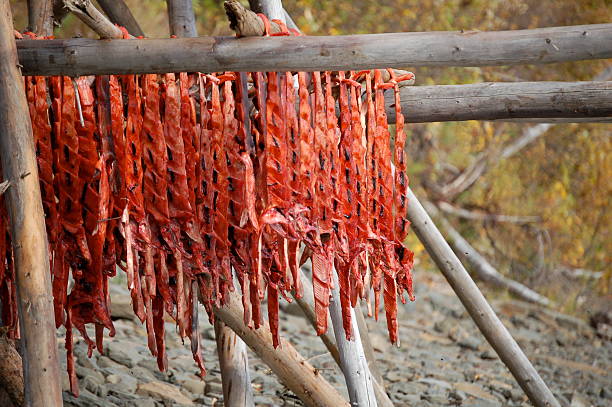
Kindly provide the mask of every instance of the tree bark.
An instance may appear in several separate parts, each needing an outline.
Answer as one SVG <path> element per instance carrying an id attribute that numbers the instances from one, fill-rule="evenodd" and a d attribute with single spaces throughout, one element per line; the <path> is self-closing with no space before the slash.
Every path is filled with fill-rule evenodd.
<path id="1" fill-rule="evenodd" d="M 58 407 L 62 405 L 61 391 L 51 287 L 48 249 L 32 130 L 24 86 L 24 80 L 19 70 L 9 1 L 1 1 L 0 6 L 0 82 L 0 156 L 4 177 L 12 183 L 5 196 L 10 220 L 17 291 L 20 326 L 24 350 L 23 366 L 25 386 L 25 401 L 27 405 L 38 407 Z"/>
<path id="2" fill-rule="evenodd" d="M 217 347 L 217 351 L 219 359 L 222 379 L 224 406 L 231 407 L 250 407 L 254 405 L 246 346 L 245 344 L 224 322 L 217 318 L 214 324 Z"/>
<path id="3" fill-rule="evenodd" d="M 52 3 L 52 0 L 28 0 L 28 30 L 39 36 L 47 36 L 53 34 Z"/>
<path id="4" fill-rule="evenodd" d="M 102 9 L 107 15 L 111 21 L 126 28 L 128 32 L 134 36 L 144 36 L 144 33 L 130 10 L 124 0 L 98 0 L 98 3 Z"/>
<path id="5" fill-rule="evenodd" d="M 192 0 L 167 0 L 170 34 L 175 35 L 180 38 L 190 38 L 198 36 L 195 21 L 195 13 L 194 15 Z"/>
<path id="6" fill-rule="evenodd" d="M 287 36 L 268 38 L 205 37 L 177 39 L 155 39 L 111 42 L 82 39 L 38 41 L 36 45 L 24 40 L 20 47 L 20 57 L 26 71 L 43 75 L 80 73 L 98 74 L 162 73 L 176 71 L 210 72 L 231 71 L 296 71 L 351 70 L 414 66 L 466 66 L 509 65 L 612 58 L 612 23 L 598 25 L 562 27 L 512 31 L 486 32 L 472 34 L 445 32 L 373 34 L 341 36 Z M 540 42 L 545 43 L 543 37 L 557 38 L 565 50 L 553 53 L 541 49 Z M 456 58 L 452 50 L 458 42 L 463 49 L 475 49 L 471 58 Z"/>
<path id="7" fill-rule="evenodd" d="M 408 189 L 408 218 L 411 222 L 411 227 L 451 286 L 480 330 L 499 356 L 502 361 L 509 369 L 532 403 L 537 407 L 560 407 L 560 405 L 522 350 L 499 319 L 466 270 L 446 241 L 412 191 Z"/>
<path id="8" fill-rule="evenodd" d="M 322 377 L 318 370 L 311 366 L 295 349 L 288 341 L 281 337 L 279 349 L 274 349 L 272 345 L 272 337 L 268 325 L 265 324 L 256 330 L 245 325 L 243 319 L 243 311 L 240 300 L 233 292 L 229 297 L 228 304 L 223 307 L 214 309 L 215 316 L 219 318 L 241 337 L 244 342 L 267 364 L 285 386 L 294 393 L 306 406 L 349 406 L 348 402 Z"/>

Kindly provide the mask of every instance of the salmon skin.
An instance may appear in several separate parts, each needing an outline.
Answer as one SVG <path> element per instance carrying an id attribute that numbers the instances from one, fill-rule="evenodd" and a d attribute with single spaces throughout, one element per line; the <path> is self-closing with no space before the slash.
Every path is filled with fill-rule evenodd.
<path id="1" fill-rule="evenodd" d="M 406 214 L 408 189 L 405 122 L 401 110 L 399 83 L 414 78 L 412 74 L 398 76 L 393 71 L 269 72 L 180 73 L 87 77 L 25 77 L 25 88 L 32 124 L 49 245 L 56 325 L 66 327 L 67 364 L 72 391 L 78 393 L 72 344 L 75 328 L 84 337 L 90 352 L 102 350 L 104 333 L 115 334 L 110 314 L 109 280 L 120 268 L 125 275 L 135 314 L 146 327 L 148 347 L 163 371 L 168 365 L 164 341 L 165 321 L 175 319 L 179 336 L 190 339 L 193 356 L 202 377 L 205 373 L 199 340 L 197 302 L 202 302 L 211 322 L 214 308 L 224 306 L 233 291 L 241 292 L 245 325 L 258 329 L 267 314 L 275 348 L 279 345 L 279 301 L 302 296 L 301 264 L 311 261 L 317 334 L 326 333 L 331 290 L 336 272 L 346 338 L 351 338 L 351 308 L 374 293 L 376 318 L 383 300 L 390 342 L 398 342 L 397 301 L 414 300 L 411 272 L 414 254 L 403 245 L 410 226 Z M 3 322 L 12 338 L 19 336 L 8 214 L 0 197 L 0 295 Z M 385 108 L 385 93 L 392 94 L 395 105 L 395 135 L 392 139 Z M 89 338 L 86 327 L 92 325 L 96 337 Z M 69 291 L 70 276 L 75 284 Z"/>

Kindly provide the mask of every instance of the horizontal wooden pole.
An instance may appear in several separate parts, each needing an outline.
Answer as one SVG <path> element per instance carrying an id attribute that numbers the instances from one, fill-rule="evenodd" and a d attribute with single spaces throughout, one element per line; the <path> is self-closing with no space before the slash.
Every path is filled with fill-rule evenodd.
<path id="1" fill-rule="evenodd" d="M 529 118 L 576 118 L 595 117 L 599 120 L 605 117 L 612 117 L 612 81 L 602 81 L 600 82 L 530 82 L 484 83 L 465 85 L 447 85 L 404 87 L 401 91 L 402 111 L 408 123 L 474 120 L 487 120 Z M 389 120 L 395 121 L 392 92 L 386 92 Z"/>
<path id="2" fill-rule="evenodd" d="M 354 70 L 392 67 L 397 68 L 423 66 L 483 66 L 549 63 L 580 60 L 612 58 L 612 24 L 588 25 L 491 32 L 425 32 L 376 34 L 337 36 L 265 37 L 236 38 L 232 37 L 208 37 L 173 39 L 115 40 L 70 39 L 54 40 L 23 40 L 18 43 L 19 59 L 25 75 L 65 75 L 72 76 L 97 74 L 161 73 L 179 71 L 217 72 L 224 71 L 283 71 Z"/>

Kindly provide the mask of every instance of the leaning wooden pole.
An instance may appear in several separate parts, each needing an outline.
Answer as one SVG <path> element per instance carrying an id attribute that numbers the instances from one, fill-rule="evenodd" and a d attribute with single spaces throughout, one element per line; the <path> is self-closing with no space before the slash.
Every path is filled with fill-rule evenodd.
<path id="1" fill-rule="evenodd" d="M 5 195 L 10 219 L 15 270 L 16 274 L 20 325 L 24 348 L 23 363 L 26 405 L 36 407 L 60 407 L 62 402 L 56 338 L 47 241 L 30 116 L 25 95 L 24 80 L 19 70 L 9 1 L 1 1 L 0 6 L 0 157 L 4 177 L 12 183 Z"/>
<path id="2" fill-rule="evenodd" d="M 239 296 L 235 292 L 230 294 L 226 305 L 214 309 L 215 316 L 219 318 L 241 337 L 244 342 L 263 360 L 278 377 L 281 382 L 290 390 L 307 406 L 332 406 L 337 407 L 349 406 L 349 404 L 330 383 L 326 381 L 319 371 L 304 359 L 289 342 L 282 337 L 280 339 L 280 345 L 276 350 L 273 346 L 271 333 L 267 322 L 257 329 L 253 329 L 245 325 L 243 318 L 243 310 Z"/>
<path id="3" fill-rule="evenodd" d="M 560 407 L 560 405 L 517 343 L 497 316 L 456 255 L 453 251 L 416 197 L 409 188 L 408 195 L 408 217 L 416 234 L 461 301 L 480 330 L 504 363 L 509 369 L 532 403 L 538 407 Z"/>
<path id="4" fill-rule="evenodd" d="M 231 407 L 250 407 L 254 406 L 253 394 L 252 392 L 246 344 L 218 317 L 214 324 L 220 368 L 222 377 L 223 397 L 224 406 Z"/>
<path id="5" fill-rule="evenodd" d="M 111 21 L 126 28 L 128 32 L 134 36 L 144 36 L 144 33 L 130 10 L 124 0 L 98 0 L 98 3 L 102 9 L 107 15 Z"/>
<path id="6" fill-rule="evenodd" d="M 332 289 L 332 298 L 330 302 L 329 311 L 332 322 L 333 329 L 340 356 L 340 366 L 344 375 L 349 395 L 349 398 L 352 406 L 366 407 L 377 407 L 377 402 L 374 390 L 372 375 L 368 366 L 361 340 L 360 333 L 358 328 L 354 309 L 350 307 L 351 323 L 351 340 L 347 340 L 343 320 L 342 306 L 340 302 L 339 283 L 335 269 L 333 272 L 334 280 L 334 286 Z"/>
<path id="7" fill-rule="evenodd" d="M 382 377 L 375 367 L 375 360 L 369 339 L 367 336 L 362 335 L 362 343 L 369 369 L 372 375 L 374 390 L 377 402 L 380 407 L 393 407 L 393 404 L 385 390 Z M 314 329 L 317 327 L 316 315 L 314 309 L 314 296 L 312 284 L 307 283 L 311 280 L 306 275 L 300 268 L 300 280 L 302 282 L 303 295 L 298 298 L 293 291 L 292 294 L 297 303 Z M 328 331 L 319 336 L 332 357 L 340 368 L 341 364 L 340 354 L 334 338 Z M 360 310 L 355 311 L 359 332 L 367 332 L 367 328 L 362 330 L 359 319 Z M 364 319 L 362 314 L 361 319 Z"/>

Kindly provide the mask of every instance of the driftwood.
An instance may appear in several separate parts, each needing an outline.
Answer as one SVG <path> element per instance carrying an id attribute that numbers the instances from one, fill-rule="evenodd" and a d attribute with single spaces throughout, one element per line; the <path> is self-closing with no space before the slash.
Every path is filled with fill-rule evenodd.
<path id="1" fill-rule="evenodd" d="M 438 215 L 436 207 L 432 204 L 425 202 L 424 204 L 428 211 L 438 223 L 447 236 L 447 240 L 459 258 L 469 265 L 475 275 L 478 279 L 495 287 L 507 290 L 512 294 L 521 299 L 544 306 L 551 306 L 550 300 L 518 282 L 505 277 L 500 273 L 477 251 L 468 242 L 446 219 Z"/>
<path id="2" fill-rule="evenodd" d="M 355 70 L 392 67 L 437 66 L 511 65 L 533 63 L 544 63 L 591 59 L 612 58 L 612 24 L 601 24 L 524 30 L 469 33 L 444 32 L 373 34 L 338 36 L 264 37 L 243 38 L 225 37 L 208 37 L 173 39 L 153 39 L 111 42 L 81 39 L 20 42 L 20 60 L 28 75 L 58 75 L 158 73 L 177 71 L 210 72 L 233 71 L 288 71 Z M 453 50 L 455 45 L 471 55 L 468 59 Z M 551 42 L 559 44 L 559 51 L 554 51 L 544 38 L 552 38 Z"/>
<path id="3" fill-rule="evenodd" d="M 600 117 L 612 116 L 612 82 L 600 81 L 591 82 L 530 82 L 484 83 L 465 85 L 443 85 L 406 87 L 401 90 L 402 111 L 407 121 L 412 123 L 421 122 L 506 119 L 515 118 Z M 392 91 L 387 94 L 387 112 L 391 121 L 395 118 Z"/>
<path id="4" fill-rule="evenodd" d="M 195 22 L 195 13 L 194 15 L 192 0 L 167 0 L 170 34 L 175 35 L 180 38 L 186 38 L 197 37 L 197 32 Z"/>
<path id="5" fill-rule="evenodd" d="M 28 30 L 38 35 L 50 35 L 53 33 L 52 4 L 52 0 L 28 0 Z"/>
<path id="6" fill-rule="evenodd" d="M 21 357 L 15 348 L 13 341 L 7 338 L 5 334 L 4 329 L 0 329 L 0 362 L 0 386 L 8 395 L 14 406 L 24 406 L 24 384 L 22 368 L 22 362 Z"/>
<path id="7" fill-rule="evenodd" d="M 411 222 L 411 227 L 449 283 L 482 333 L 508 368 L 534 405 L 538 407 L 560 407 L 560 405 L 522 350 L 499 319 L 458 258 L 446 241 L 412 191 L 408 190 L 408 218 Z"/>
<path id="8" fill-rule="evenodd" d="M 243 319 L 243 311 L 240 298 L 233 292 L 229 297 L 228 304 L 223 307 L 214 309 L 215 316 L 219 318 L 241 337 L 244 342 L 263 360 L 278 377 L 281 382 L 299 398 L 306 406 L 349 406 L 348 402 L 325 380 L 318 370 L 308 363 L 295 349 L 288 341 L 281 337 L 279 348 L 274 349 L 272 345 L 272 337 L 267 323 L 256 330 L 245 325 Z"/>
<path id="9" fill-rule="evenodd" d="M 26 404 L 36 407 L 58 407 L 62 405 L 55 325 L 52 299 L 48 249 L 32 129 L 23 78 L 19 72 L 10 5 L 8 1 L 1 1 L 0 6 L 0 68 L 0 152 L 1 165 L 4 177 L 11 182 L 11 187 L 4 196 L 10 220 L 21 332 L 24 352 L 23 366 Z"/>
<path id="10" fill-rule="evenodd" d="M 126 28 L 128 32 L 134 36 L 144 36 L 143 32 L 124 0 L 98 0 L 99 5 L 109 18 L 113 22 Z"/>
<path id="11" fill-rule="evenodd" d="M 249 369 L 248 358 L 245 344 L 224 322 L 217 318 L 214 324 L 220 368 L 222 377 L 223 395 L 224 406 L 231 407 L 249 407 L 254 405 Z"/>

